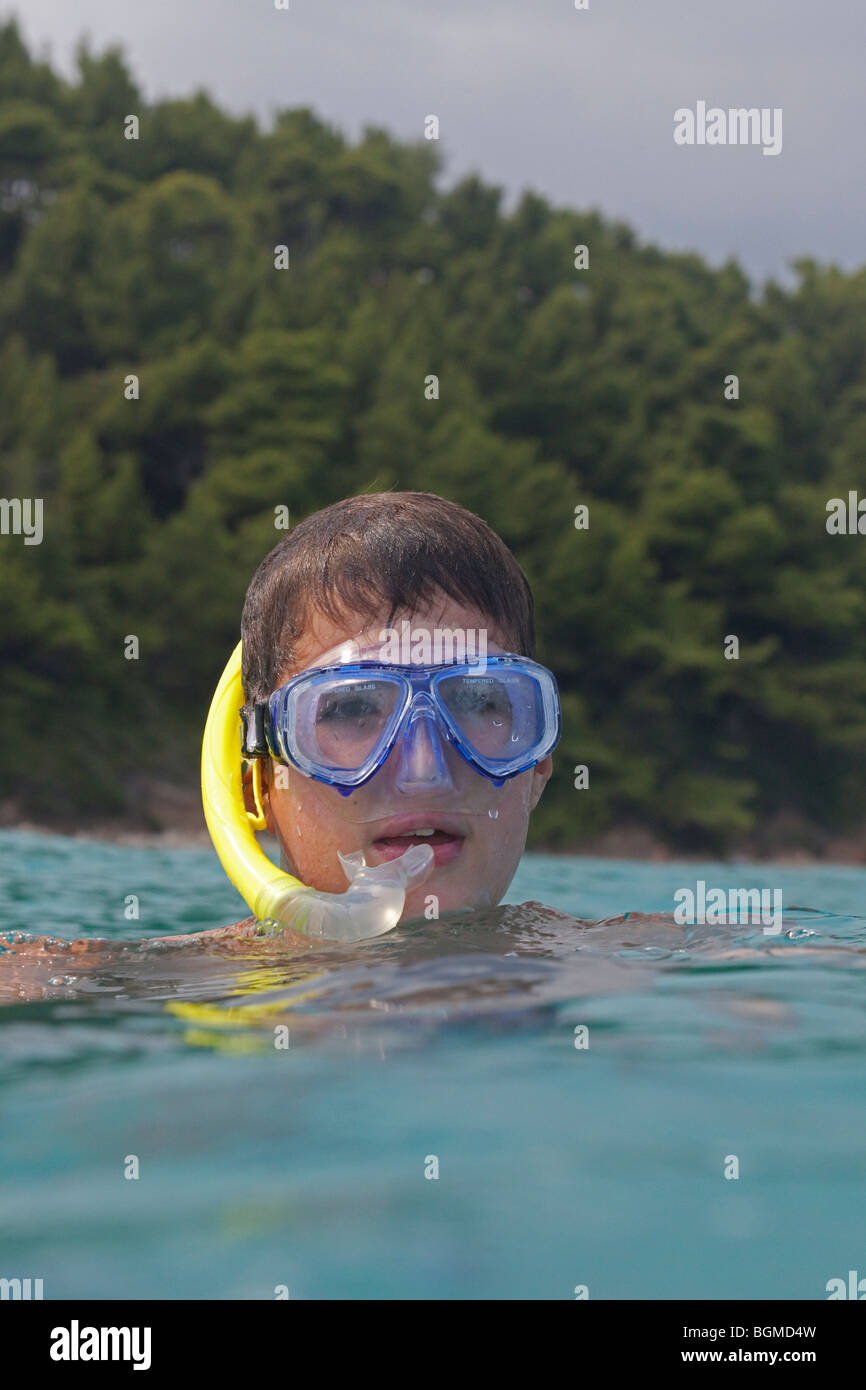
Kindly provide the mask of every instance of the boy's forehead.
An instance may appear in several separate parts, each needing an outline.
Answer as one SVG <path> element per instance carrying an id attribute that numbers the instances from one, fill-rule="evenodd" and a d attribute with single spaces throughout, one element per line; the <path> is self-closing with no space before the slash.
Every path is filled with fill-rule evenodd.
<path id="1" fill-rule="evenodd" d="M 374 658 L 384 652 L 391 654 L 398 648 L 406 655 L 406 664 L 424 660 L 416 654 L 424 645 L 424 635 L 428 634 L 430 643 L 435 643 L 437 630 L 442 636 L 442 644 L 447 645 L 449 639 L 443 634 L 453 633 L 455 643 L 461 641 L 469 652 L 487 651 L 491 654 L 507 651 L 505 636 L 491 619 L 470 607 L 445 597 L 441 601 L 415 613 L 399 612 L 391 618 L 391 626 L 386 626 L 389 614 L 385 613 L 373 620 L 348 613 L 340 623 L 335 622 L 319 610 L 314 610 L 296 644 L 291 672 L 284 673 L 283 678 L 317 665 Z M 410 654 L 415 643 L 416 655 Z"/>

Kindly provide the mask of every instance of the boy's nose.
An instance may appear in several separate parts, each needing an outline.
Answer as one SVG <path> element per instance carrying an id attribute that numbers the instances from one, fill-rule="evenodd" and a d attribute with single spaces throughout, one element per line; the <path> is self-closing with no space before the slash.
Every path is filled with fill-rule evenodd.
<path id="1" fill-rule="evenodd" d="M 395 788 L 405 794 L 453 790 L 453 783 L 445 760 L 443 744 L 432 709 L 418 697 L 418 703 L 413 705 L 409 715 L 408 722 L 396 749 L 397 765 L 395 772 Z"/>

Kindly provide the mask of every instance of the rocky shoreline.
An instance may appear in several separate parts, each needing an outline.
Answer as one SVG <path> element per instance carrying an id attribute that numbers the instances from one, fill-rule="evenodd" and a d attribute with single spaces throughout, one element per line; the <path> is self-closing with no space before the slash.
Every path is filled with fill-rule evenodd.
<path id="1" fill-rule="evenodd" d="M 866 866 L 866 826 L 845 836 L 834 834 L 782 813 L 756 834 L 746 837 L 725 856 L 672 847 L 655 836 L 649 828 L 637 825 L 622 825 L 568 847 L 531 846 L 536 852 L 650 862 L 725 860 L 776 863 L 782 865 L 814 864 Z M 32 820 L 13 800 L 0 801 L 0 828 L 136 847 L 205 848 L 211 844 L 197 790 L 154 782 L 142 799 L 142 814 L 134 816 L 117 815 L 110 818 L 57 817 L 50 820 Z"/>

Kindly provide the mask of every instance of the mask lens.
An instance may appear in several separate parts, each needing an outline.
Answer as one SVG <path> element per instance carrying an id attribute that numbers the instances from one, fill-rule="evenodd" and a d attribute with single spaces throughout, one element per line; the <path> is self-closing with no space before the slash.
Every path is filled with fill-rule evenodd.
<path id="1" fill-rule="evenodd" d="M 514 712 L 509 691 L 505 682 L 497 678 L 469 674 L 446 678 L 440 682 L 438 689 L 440 696 L 464 738 L 478 752 L 488 758 L 508 757 L 511 733 L 514 726 Z"/>
<path id="2" fill-rule="evenodd" d="M 438 686 L 439 694 L 466 741 L 481 758 L 491 762 L 510 762 L 535 745 L 540 735 L 538 693 L 536 683 L 532 677 L 520 672 L 505 672 L 494 675 L 463 674 L 443 679 Z"/>
<path id="3" fill-rule="evenodd" d="M 298 724 L 309 756 L 332 769 L 354 771 L 363 765 L 390 731 L 394 721 L 400 689 L 398 683 L 384 679 L 362 679 L 347 681 L 343 676 L 308 689 L 299 701 L 297 714 Z"/>

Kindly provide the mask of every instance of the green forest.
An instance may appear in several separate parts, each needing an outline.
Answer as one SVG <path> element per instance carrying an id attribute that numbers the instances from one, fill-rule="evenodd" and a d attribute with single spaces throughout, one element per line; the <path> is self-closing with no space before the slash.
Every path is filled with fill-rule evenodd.
<path id="1" fill-rule="evenodd" d="M 698 852 L 813 844 L 862 829 L 866 727 L 866 535 L 828 533 L 828 501 L 866 489 L 866 274 L 801 260 L 790 285 L 753 286 L 735 261 L 713 269 L 697 255 L 666 253 L 595 209 L 559 208 L 528 192 L 506 216 L 502 190 L 472 175 L 445 192 L 437 187 L 444 158 L 436 141 L 401 142 L 369 125 L 355 145 L 307 108 L 280 110 L 271 129 L 225 113 L 205 93 L 148 104 L 117 48 L 96 55 L 80 44 L 72 83 L 30 54 L 14 21 L 0 25 L 0 498 L 44 499 L 43 542 L 29 545 L 10 527 L 0 538 L 0 803 L 47 826 L 140 818 L 143 779 L 197 784 L 200 736 L 211 692 L 239 633 L 241 605 L 253 569 L 279 538 L 274 508 L 288 507 L 292 521 L 349 494 L 393 488 L 440 492 L 484 516 L 514 551 L 535 590 L 540 658 L 559 678 L 565 725 L 552 780 L 532 824 L 531 846 L 575 851 L 616 826 L 643 827 L 671 848 Z M 575 766 L 589 767 L 589 788 L 575 790 Z M 288 247 L 289 269 L 274 268 L 277 246 Z M 439 399 L 424 393 L 428 375 L 439 376 Z M 724 656 L 729 635 L 739 638 L 739 659 Z M 126 659 L 130 634 L 139 640 L 138 660 Z"/>

